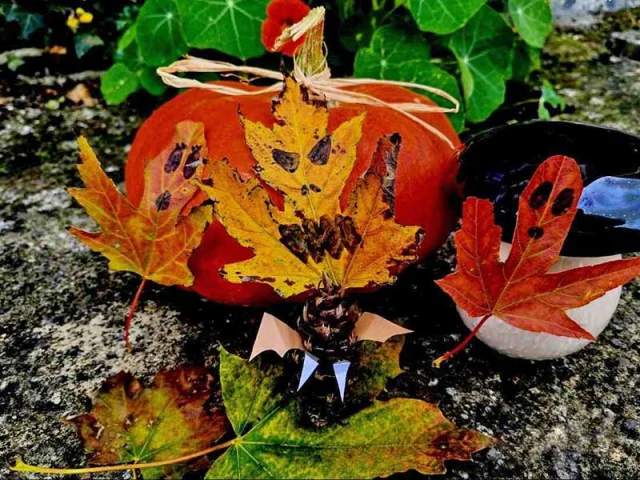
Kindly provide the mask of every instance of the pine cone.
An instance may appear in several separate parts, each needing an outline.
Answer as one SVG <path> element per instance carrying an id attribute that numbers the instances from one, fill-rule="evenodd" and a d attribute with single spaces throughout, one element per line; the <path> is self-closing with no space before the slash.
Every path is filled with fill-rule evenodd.
<path id="1" fill-rule="evenodd" d="M 343 297 L 340 293 L 339 288 L 330 286 L 322 290 L 320 294 L 310 299 L 305 303 L 302 316 L 298 320 L 298 328 L 303 337 L 307 349 L 317 357 L 331 361 L 338 361 L 349 360 L 353 355 L 353 346 L 355 342 L 353 331 L 354 325 L 362 314 L 354 299 Z"/>

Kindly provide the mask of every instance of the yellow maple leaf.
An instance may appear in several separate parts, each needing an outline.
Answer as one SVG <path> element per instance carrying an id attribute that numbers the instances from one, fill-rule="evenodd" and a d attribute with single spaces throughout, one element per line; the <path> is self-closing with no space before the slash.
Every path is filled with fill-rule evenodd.
<path id="1" fill-rule="evenodd" d="M 382 138 L 368 172 L 359 180 L 344 212 L 340 206 L 340 196 L 354 163 L 357 140 L 361 137 L 362 116 L 346 122 L 328 135 L 326 131 L 326 105 L 310 102 L 304 91 L 295 81 L 288 79 L 283 93 L 275 106 L 274 113 L 280 124 L 275 126 L 273 131 L 244 119 L 246 138 L 258 163 L 257 174 L 269 185 L 283 194 L 284 206 L 282 210 L 275 206 L 257 179 L 243 179 L 237 171 L 226 162 L 215 162 L 208 166 L 210 179 L 199 187 L 216 203 L 215 213 L 230 235 L 254 252 L 254 258 L 225 266 L 222 275 L 231 282 L 259 282 L 269 284 L 282 296 L 286 298 L 319 288 L 326 281 L 344 290 L 388 283 L 394 280 L 393 271 L 404 263 L 415 260 L 417 248 L 422 238 L 422 230 L 418 227 L 401 226 L 393 219 L 393 192 L 396 162 L 401 140 L 398 134 Z M 289 148 L 295 142 L 303 147 L 297 151 L 299 161 L 296 165 L 282 161 L 275 152 L 285 145 Z M 331 138 L 331 148 L 326 161 L 314 163 L 311 151 L 316 149 L 318 139 Z M 312 178 L 319 189 L 302 192 L 300 187 L 305 178 Z M 300 169 L 306 169 L 305 177 L 300 174 Z"/>
<path id="2" fill-rule="evenodd" d="M 160 154 L 145 165 L 145 190 L 139 206 L 134 206 L 117 188 L 104 172 L 95 154 L 84 137 L 78 139 L 81 161 L 77 168 L 86 188 L 71 188 L 67 191 L 82 205 L 100 228 L 99 232 L 88 232 L 72 227 L 68 230 L 83 243 L 109 259 L 109 267 L 113 270 L 135 272 L 143 278 L 126 321 L 125 337 L 128 345 L 128 328 L 146 279 L 165 285 L 192 285 L 194 278 L 187 265 L 190 254 L 200 243 L 205 228 L 212 220 L 212 208 L 208 206 L 197 208 L 185 215 L 180 214 L 199 188 L 191 180 L 200 178 L 206 153 L 203 125 L 195 122 L 183 122 L 177 125 L 175 137 Z"/>
<path id="3" fill-rule="evenodd" d="M 334 215 L 340 211 L 339 195 L 354 166 L 356 155 L 356 148 L 361 136 L 364 113 L 345 122 L 328 135 L 327 128 L 329 115 L 327 105 L 309 101 L 307 91 L 290 77 L 286 79 L 284 90 L 274 104 L 274 116 L 276 120 L 272 130 L 257 122 L 253 122 L 241 116 L 245 132 L 245 139 L 257 163 L 256 170 L 265 182 L 285 195 L 308 217 L 317 221 L 324 215 Z"/>

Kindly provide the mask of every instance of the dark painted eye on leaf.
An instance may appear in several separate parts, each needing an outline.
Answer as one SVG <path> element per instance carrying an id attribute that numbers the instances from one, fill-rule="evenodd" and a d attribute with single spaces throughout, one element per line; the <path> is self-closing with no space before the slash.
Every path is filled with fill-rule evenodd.
<path id="1" fill-rule="evenodd" d="M 544 182 L 537 187 L 532 194 L 529 201 L 530 207 L 537 210 L 542 207 L 548 200 L 553 188 L 553 183 L 546 181 L 548 182 Z"/>
<path id="2" fill-rule="evenodd" d="M 294 225 L 282 225 L 278 226 L 281 237 L 280 241 L 284 245 L 298 258 L 306 264 L 308 260 L 309 252 L 302 226 L 293 224 Z"/>
<path id="3" fill-rule="evenodd" d="M 319 193 L 321 192 L 321 188 L 314 184 L 310 184 L 309 186 L 310 190 L 314 192 L 315 193 Z"/>
<path id="4" fill-rule="evenodd" d="M 308 195 L 309 191 L 309 189 L 308 185 L 303 185 L 301 188 L 301 194 L 304 196 Z"/>
<path id="5" fill-rule="evenodd" d="M 326 165 L 329 159 L 331 151 L 331 137 L 332 136 L 328 135 L 318 141 L 314 147 L 313 147 L 308 155 L 308 159 L 315 165 Z"/>
<path id="6" fill-rule="evenodd" d="M 299 165 L 299 156 L 297 153 L 284 151 L 279 149 L 274 149 L 272 153 L 272 157 L 275 162 L 279 165 L 286 171 L 290 173 L 294 173 L 297 169 Z"/>
<path id="7" fill-rule="evenodd" d="M 168 209 L 170 205 L 171 197 L 171 192 L 167 190 L 158 196 L 155 203 L 158 211 L 162 211 Z"/>
<path id="8" fill-rule="evenodd" d="M 544 234 L 544 230 L 541 227 L 535 226 L 528 229 L 528 233 L 529 237 L 533 239 L 537 239 L 541 238 Z"/>
<path id="9" fill-rule="evenodd" d="M 167 174 L 175 172 L 179 168 L 182 158 L 184 151 L 187 147 L 185 143 L 177 143 L 174 149 L 169 156 L 164 166 L 164 170 Z"/>
<path id="10" fill-rule="evenodd" d="M 196 172 L 197 168 L 202 162 L 201 153 L 200 153 L 202 146 L 198 145 L 192 146 L 192 151 L 187 158 L 183 171 L 184 179 L 190 179 Z"/>
<path id="11" fill-rule="evenodd" d="M 566 214 L 571 207 L 574 201 L 574 190 L 571 188 L 566 188 L 561 191 L 554 201 L 552 207 L 552 214 L 556 216 L 560 216 Z"/>
<path id="12" fill-rule="evenodd" d="M 336 218 L 336 223 L 340 231 L 342 240 L 345 246 L 350 253 L 353 253 L 358 246 L 362 241 L 362 237 L 358 232 L 354 221 L 352 217 L 338 215 Z"/>

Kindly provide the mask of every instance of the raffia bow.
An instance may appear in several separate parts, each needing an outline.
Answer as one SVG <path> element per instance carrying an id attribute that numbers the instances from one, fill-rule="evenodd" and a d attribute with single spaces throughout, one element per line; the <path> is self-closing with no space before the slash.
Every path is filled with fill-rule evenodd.
<path id="1" fill-rule="evenodd" d="M 286 29 L 276 41 L 275 48 L 291 40 L 296 41 L 303 36 L 307 36 L 304 43 L 294 57 L 293 78 L 308 89 L 311 95 L 329 102 L 359 104 L 388 108 L 405 116 L 442 140 L 453 150 L 455 146 L 449 138 L 434 126 L 418 117 L 415 113 L 458 113 L 460 104 L 453 96 L 442 90 L 431 86 L 410 82 L 360 78 L 332 78 L 326 59 L 322 36 L 325 11 L 323 7 L 316 7 L 302 21 Z M 231 63 L 186 56 L 183 60 L 177 61 L 168 66 L 158 68 L 157 72 L 165 84 L 177 88 L 197 88 L 213 91 L 222 95 L 237 96 L 252 96 L 279 92 L 283 88 L 284 74 L 276 71 L 255 67 L 235 65 Z M 444 107 L 422 103 L 418 100 L 412 103 L 387 102 L 372 95 L 347 89 L 359 85 L 379 85 L 396 86 L 419 90 L 444 98 L 452 103 L 453 107 Z M 252 79 L 269 79 L 277 82 L 272 85 L 250 91 L 230 86 L 213 83 L 204 83 L 194 79 L 179 77 L 175 73 L 205 73 L 205 72 L 231 75 L 246 74 Z"/>

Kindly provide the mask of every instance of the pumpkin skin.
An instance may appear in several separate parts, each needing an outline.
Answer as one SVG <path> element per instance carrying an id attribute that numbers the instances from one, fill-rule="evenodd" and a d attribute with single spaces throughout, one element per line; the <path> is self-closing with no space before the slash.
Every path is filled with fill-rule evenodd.
<path id="1" fill-rule="evenodd" d="M 456 182 L 457 162 L 453 150 L 440 139 L 402 114 L 385 107 L 376 107 L 353 104 L 341 104 L 330 108 L 329 133 L 345 121 L 367 110 L 362 137 L 357 147 L 356 163 L 343 192 L 341 201 L 344 205 L 357 180 L 367 169 L 380 137 L 398 132 L 402 139 L 396 174 L 395 217 L 399 224 L 421 226 L 427 231 L 420 250 L 420 258 L 432 252 L 442 245 L 453 228 L 457 218 L 458 187 Z M 200 89 L 191 89 L 179 95 L 156 110 L 143 124 L 138 131 L 128 156 L 125 172 L 127 196 L 134 205 L 139 204 L 144 188 L 143 172 L 145 161 L 158 155 L 174 133 L 175 125 L 184 120 L 203 122 L 210 159 L 216 160 L 226 157 L 243 175 L 252 176 L 255 162 L 244 140 L 244 134 L 237 110 L 253 121 L 259 121 L 271 128 L 274 122 L 271 109 L 274 94 L 263 94 L 252 96 L 227 96 Z M 201 295 L 217 302 L 235 305 L 263 306 L 283 300 L 268 285 L 257 283 L 234 284 L 223 279 L 218 272 L 224 265 L 250 259 L 253 253 L 230 236 L 219 222 L 215 221 L 208 228 L 200 245 L 191 256 L 189 266 L 195 277 L 192 289 Z M 397 86 L 361 85 L 351 88 L 355 91 L 372 95 L 386 102 L 409 103 L 418 102 L 432 104 L 427 98 Z M 418 115 L 446 135 L 458 147 L 460 142 L 445 113 L 426 113 Z M 249 85 L 222 81 L 218 83 L 249 90 L 260 88 Z M 197 205 L 207 198 L 201 193 L 193 202 Z M 273 200 L 280 205 L 277 192 L 270 191 Z"/>

